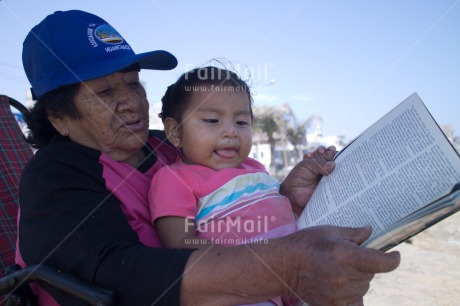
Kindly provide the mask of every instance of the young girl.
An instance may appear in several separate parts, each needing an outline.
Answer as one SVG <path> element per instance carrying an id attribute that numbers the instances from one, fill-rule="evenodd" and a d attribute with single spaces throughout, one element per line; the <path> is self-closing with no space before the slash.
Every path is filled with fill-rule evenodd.
<path id="1" fill-rule="evenodd" d="M 254 121 L 251 92 L 247 84 L 231 71 L 214 67 L 205 67 L 190 71 L 182 75 L 175 84 L 169 86 L 162 100 L 163 104 L 161 115 L 167 139 L 181 151 L 181 158 L 174 164 L 161 168 L 153 178 L 149 194 L 151 216 L 163 246 L 171 248 L 199 248 L 212 243 L 229 246 L 250 243 L 268 243 L 268 239 L 284 236 L 295 231 L 295 217 L 288 199 L 279 193 L 279 182 L 266 171 L 263 165 L 248 156 L 252 145 L 252 126 Z M 292 305 L 297 303 L 296 299 L 285 297 L 277 297 L 269 301 L 260 303 L 256 305 Z M 313 154 L 325 161 L 324 155 L 332 152 L 316 150 Z"/>
<path id="2" fill-rule="evenodd" d="M 262 164 L 248 156 L 252 145 L 252 127 L 254 119 L 251 105 L 252 101 L 250 90 L 247 84 L 231 71 L 213 67 L 205 67 L 190 71 L 181 76 L 177 82 L 169 87 L 162 100 L 163 106 L 161 115 L 168 140 L 181 151 L 181 159 L 174 164 L 161 168 L 152 181 L 149 198 L 152 218 L 164 247 L 176 248 L 198 248 L 209 243 L 232 245 L 247 243 L 266 243 L 267 239 L 283 236 L 295 231 L 295 218 L 288 199 L 279 193 L 279 182 L 267 173 Z"/>

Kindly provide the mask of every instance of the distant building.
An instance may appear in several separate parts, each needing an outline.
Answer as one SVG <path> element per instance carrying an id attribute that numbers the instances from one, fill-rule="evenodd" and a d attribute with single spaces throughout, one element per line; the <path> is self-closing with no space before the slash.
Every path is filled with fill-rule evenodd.
<path id="1" fill-rule="evenodd" d="M 32 98 L 32 94 L 30 89 L 26 89 L 25 92 L 25 97 L 26 101 L 25 106 L 29 108 L 33 106 L 34 104 L 34 100 Z"/>
<path id="2" fill-rule="evenodd" d="M 306 137 L 307 141 L 307 147 L 311 150 L 320 146 L 335 146 L 338 151 L 342 150 L 345 145 L 345 136 L 339 135 L 327 136 L 323 136 L 322 129 L 322 121 L 317 120 L 311 123 L 312 133 L 307 133 Z"/>
<path id="3" fill-rule="evenodd" d="M 459 136 L 455 136 L 454 133 L 455 130 L 452 124 L 448 124 L 444 125 L 441 125 L 440 127 L 443 132 L 448 140 L 451 142 L 456 151 L 460 153 L 460 138 Z"/>
<path id="4" fill-rule="evenodd" d="M 447 138 L 450 142 L 453 142 L 454 138 L 454 129 L 452 125 L 451 124 L 447 124 L 445 125 L 441 125 L 440 127 L 443 132 Z"/>
<path id="5" fill-rule="evenodd" d="M 460 154 L 460 137 L 456 136 L 458 137 L 454 137 L 452 143 L 457 152 Z"/>
<path id="6" fill-rule="evenodd" d="M 257 160 L 262 164 L 263 164 L 266 169 L 270 169 L 271 155 L 270 147 L 268 143 L 262 143 L 254 142 L 250 152 L 249 157 L 253 158 Z"/>
<path id="7" fill-rule="evenodd" d="M 153 103 L 155 104 L 150 104 L 149 111 L 149 128 L 152 129 L 159 130 L 163 130 L 164 128 L 161 118 L 160 119 L 159 114 L 161 111 L 162 106 L 161 103 Z"/>

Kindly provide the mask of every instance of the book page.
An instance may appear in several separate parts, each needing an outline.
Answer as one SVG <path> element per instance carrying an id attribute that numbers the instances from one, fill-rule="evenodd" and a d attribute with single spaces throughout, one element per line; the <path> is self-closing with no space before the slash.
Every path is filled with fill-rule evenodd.
<path id="1" fill-rule="evenodd" d="M 304 211 L 298 219 L 298 228 L 324 224 L 343 226 L 356 227 L 368 224 L 373 227 L 373 235 L 423 206 L 448 193 L 454 184 L 460 181 L 460 158 L 429 113 L 417 94 L 413 94 L 358 137 L 335 158 L 336 168 L 330 175 L 323 177 Z"/>
<path id="2" fill-rule="evenodd" d="M 361 246 L 386 251 L 442 220 L 447 217 L 459 211 L 460 211 L 460 184 L 457 184 L 453 189 L 451 193 L 425 206 L 393 224 L 388 227 L 383 231 L 364 242 Z"/>

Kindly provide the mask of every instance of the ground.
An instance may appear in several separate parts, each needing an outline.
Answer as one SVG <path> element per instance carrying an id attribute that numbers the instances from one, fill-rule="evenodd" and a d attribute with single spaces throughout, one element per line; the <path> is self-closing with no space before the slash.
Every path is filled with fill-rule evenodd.
<path id="1" fill-rule="evenodd" d="M 401 264 L 398 269 L 390 273 L 377 275 L 371 283 L 371 287 L 364 299 L 364 306 L 387 306 L 430 305 L 449 306 L 459 305 L 460 300 L 460 212 L 435 225 L 411 239 L 411 243 L 404 243 L 393 249 L 401 252 Z"/>

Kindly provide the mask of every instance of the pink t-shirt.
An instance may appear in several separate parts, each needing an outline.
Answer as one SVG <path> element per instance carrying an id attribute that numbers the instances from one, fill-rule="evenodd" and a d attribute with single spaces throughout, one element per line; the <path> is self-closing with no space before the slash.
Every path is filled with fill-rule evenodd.
<path id="1" fill-rule="evenodd" d="M 295 218 L 288 199 L 279 193 L 279 181 L 268 174 L 261 163 L 248 157 L 239 168 L 228 168 L 217 171 L 198 165 L 190 165 L 180 161 L 168 166 L 161 168 L 153 178 L 149 194 L 149 199 L 152 222 L 159 218 L 167 216 L 173 216 L 189 218 L 183 222 L 194 222 L 198 237 L 207 239 L 214 243 L 228 246 L 256 242 L 263 243 L 266 239 L 284 236 L 295 231 Z"/>

